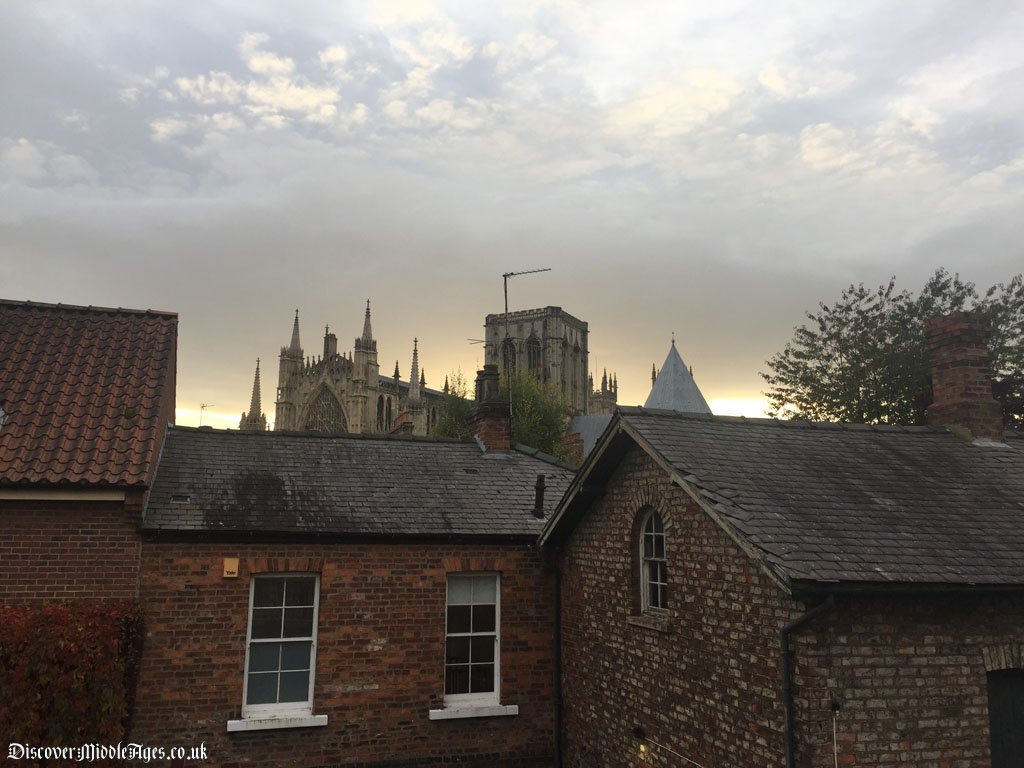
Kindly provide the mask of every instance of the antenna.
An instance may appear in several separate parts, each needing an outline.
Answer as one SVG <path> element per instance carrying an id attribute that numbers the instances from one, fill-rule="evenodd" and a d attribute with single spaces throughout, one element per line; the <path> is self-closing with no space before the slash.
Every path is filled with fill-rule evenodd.
<path id="1" fill-rule="evenodd" d="M 550 267 L 514 272 L 503 273 L 505 327 L 505 338 L 503 342 L 501 351 L 504 358 L 506 378 L 509 389 L 509 429 L 511 437 L 513 399 L 512 378 L 510 374 L 511 351 L 509 347 L 510 338 L 509 333 L 508 284 L 509 278 L 524 275 L 552 271 Z"/>
<path id="2" fill-rule="evenodd" d="M 214 407 L 214 404 L 201 403 L 200 408 L 200 416 L 199 425 L 201 428 L 203 419 L 204 411 L 208 408 Z"/>

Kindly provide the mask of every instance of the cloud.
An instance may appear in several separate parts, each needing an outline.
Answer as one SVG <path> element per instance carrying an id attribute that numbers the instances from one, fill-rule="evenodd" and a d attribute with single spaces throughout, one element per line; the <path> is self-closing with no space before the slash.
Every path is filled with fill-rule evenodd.
<path id="1" fill-rule="evenodd" d="M 497 42 L 490 42 L 483 48 L 483 53 L 487 58 L 496 60 L 496 68 L 499 73 L 504 74 L 525 66 L 534 66 L 548 57 L 558 46 L 558 40 L 530 29 L 519 32 L 511 43 L 505 44 Z"/>
<path id="2" fill-rule="evenodd" d="M 609 111 L 607 118 L 608 129 L 619 136 L 640 135 L 656 138 L 670 137 L 688 132 L 731 107 L 740 91 L 740 85 L 729 73 L 717 70 L 688 70 L 678 80 L 654 83 L 646 87 L 635 97 Z"/>
<path id="3" fill-rule="evenodd" d="M 239 50 L 249 70 L 254 73 L 272 76 L 289 76 L 295 72 L 295 63 L 291 58 L 283 57 L 271 52 L 264 51 L 259 49 L 270 39 L 268 35 L 261 33 L 246 33 L 239 44 Z"/>
<path id="4" fill-rule="evenodd" d="M 14 141 L 0 139 L 0 184 L 55 185 L 94 183 L 98 177 L 95 168 L 83 157 L 68 152 L 59 145 L 49 142 L 22 138 Z"/>

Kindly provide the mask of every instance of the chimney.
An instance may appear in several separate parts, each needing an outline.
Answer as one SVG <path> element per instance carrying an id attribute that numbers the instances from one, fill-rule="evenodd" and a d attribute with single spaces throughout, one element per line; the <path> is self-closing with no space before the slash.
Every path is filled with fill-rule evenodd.
<path id="1" fill-rule="evenodd" d="M 925 329 L 931 361 L 933 402 L 926 411 L 927 421 L 930 425 L 966 428 L 974 438 L 1001 439 L 1003 433 L 1002 408 L 992 395 L 992 378 L 987 349 L 990 326 L 987 317 L 981 313 L 960 311 L 932 319 L 926 324 Z"/>
<path id="2" fill-rule="evenodd" d="M 498 368 L 496 364 L 487 364 L 478 372 L 475 384 L 476 398 L 476 407 L 470 419 L 470 432 L 483 443 L 487 451 L 508 451 L 511 445 L 510 424 L 510 404 L 500 396 Z"/>

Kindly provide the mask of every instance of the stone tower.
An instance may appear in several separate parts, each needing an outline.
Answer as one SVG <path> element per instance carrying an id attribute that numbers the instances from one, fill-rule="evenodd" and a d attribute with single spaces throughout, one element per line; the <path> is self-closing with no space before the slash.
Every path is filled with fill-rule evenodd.
<path id="1" fill-rule="evenodd" d="M 528 371 L 540 380 L 561 392 L 575 414 L 587 413 L 590 382 L 588 371 L 588 324 L 563 311 L 561 307 L 549 306 L 544 308 L 489 315 L 485 317 L 485 363 L 497 365 L 502 372 L 508 369 Z"/>

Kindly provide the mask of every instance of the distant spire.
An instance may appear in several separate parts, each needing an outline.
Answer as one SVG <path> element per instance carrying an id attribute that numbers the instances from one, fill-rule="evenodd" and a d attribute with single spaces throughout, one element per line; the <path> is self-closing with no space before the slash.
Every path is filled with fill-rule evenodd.
<path id="1" fill-rule="evenodd" d="M 250 414 L 257 414 L 261 413 L 261 397 L 260 374 L 260 359 L 257 357 L 250 407 Z"/>
<path id="2" fill-rule="evenodd" d="M 613 387 L 613 391 L 617 396 L 618 386 L 617 377 L 617 373 L 613 374 L 613 382 L 612 389 Z"/>
<path id="3" fill-rule="evenodd" d="M 418 339 L 414 337 L 414 345 L 412 359 L 412 364 L 410 377 L 409 398 L 411 402 L 419 400 L 420 392 L 419 370 L 418 357 Z"/>
<path id="4" fill-rule="evenodd" d="M 450 393 L 449 392 L 449 383 L 448 376 L 446 375 L 444 383 L 443 392 L 446 394 Z"/>
<path id="5" fill-rule="evenodd" d="M 425 368 L 421 370 L 420 379 L 420 387 L 425 389 L 426 385 L 425 372 Z"/>
<path id="6" fill-rule="evenodd" d="M 262 413 L 261 404 L 260 365 L 259 357 L 257 359 L 249 413 L 243 413 L 239 425 L 239 429 L 245 431 L 266 431 L 266 416 Z"/>
<path id="7" fill-rule="evenodd" d="M 601 382 L 601 392 L 603 393 L 607 392 L 608 388 L 608 381 L 607 370 L 605 367 L 603 374 Z"/>
<path id="8" fill-rule="evenodd" d="M 652 367 L 651 376 L 652 388 L 656 382 L 657 376 L 657 371 L 654 363 L 652 363 Z"/>
<path id="9" fill-rule="evenodd" d="M 299 310 L 296 308 L 290 345 L 289 346 L 289 352 L 296 354 L 300 354 L 301 350 L 299 328 Z"/>
<path id="10" fill-rule="evenodd" d="M 394 377 L 396 384 L 400 377 L 398 360 L 396 360 L 395 365 L 393 377 Z"/>
<path id="11" fill-rule="evenodd" d="M 367 298 L 364 323 L 361 339 L 363 342 L 368 343 L 372 341 L 371 317 L 370 306 L 370 300 Z"/>

